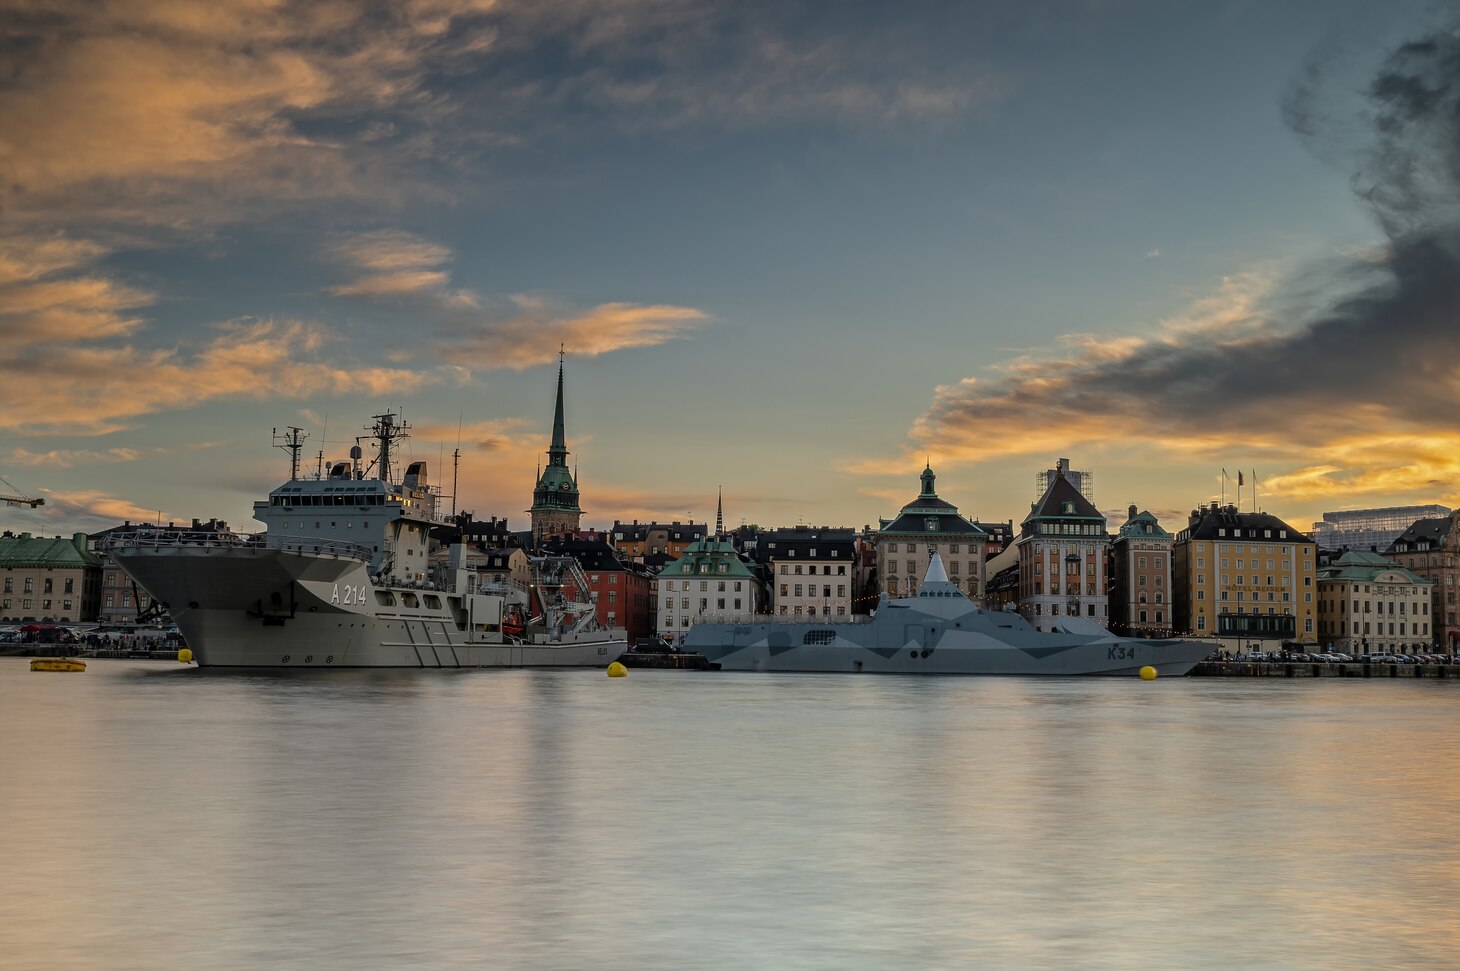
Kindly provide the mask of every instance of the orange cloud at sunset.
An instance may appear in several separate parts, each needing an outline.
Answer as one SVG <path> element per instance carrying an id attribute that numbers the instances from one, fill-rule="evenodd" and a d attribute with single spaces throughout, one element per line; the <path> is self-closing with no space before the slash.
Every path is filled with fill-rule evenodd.
<path id="1" fill-rule="evenodd" d="M 219 326 L 219 333 L 195 353 L 177 349 L 146 350 L 120 345 L 49 346 L 10 377 L 0 392 L 0 427 L 29 435 L 56 433 L 101 434 L 125 427 L 129 419 L 167 409 L 187 408 L 217 398 L 306 398 L 319 394 L 363 393 L 372 395 L 411 392 L 445 377 L 447 372 L 423 373 L 380 367 L 350 368 L 318 359 L 331 336 L 322 326 L 294 321 L 267 320 L 235 322 Z"/>
<path id="2" fill-rule="evenodd" d="M 689 307 L 619 303 L 603 304 L 582 312 L 557 313 L 542 299 L 520 296 L 512 298 L 519 312 L 505 320 L 471 326 L 457 325 L 455 335 L 441 345 L 444 358 L 471 366 L 495 366 L 519 370 L 554 361 L 561 345 L 565 345 L 576 355 L 592 357 L 618 350 L 655 346 L 687 335 L 710 319 L 705 312 Z"/>

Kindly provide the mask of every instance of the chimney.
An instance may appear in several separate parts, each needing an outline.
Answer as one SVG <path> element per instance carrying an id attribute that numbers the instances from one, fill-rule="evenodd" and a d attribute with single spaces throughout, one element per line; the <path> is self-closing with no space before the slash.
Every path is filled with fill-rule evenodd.
<path id="1" fill-rule="evenodd" d="M 1128 518 L 1133 519 L 1137 514 L 1137 506 L 1134 504 L 1130 504 L 1128 508 Z"/>

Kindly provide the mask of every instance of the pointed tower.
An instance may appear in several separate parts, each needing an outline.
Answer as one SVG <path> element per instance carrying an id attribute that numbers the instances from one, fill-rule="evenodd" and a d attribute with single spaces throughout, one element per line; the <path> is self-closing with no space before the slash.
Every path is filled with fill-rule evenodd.
<path id="1" fill-rule="evenodd" d="M 717 509 L 715 530 L 715 534 L 717 538 L 724 536 L 723 519 L 723 487 L 719 487 L 717 499 Z"/>
<path id="2" fill-rule="evenodd" d="M 533 503 L 529 511 L 534 545 L 540 544 L 545 537 L 575 532 L 579 529 L 582 513 L 576 476 L 568 469 L 564 414 L 564 354 L 561 350 L 552 438 L 548 452 L 548 464 L 541 469 L 533 495 Z"/>

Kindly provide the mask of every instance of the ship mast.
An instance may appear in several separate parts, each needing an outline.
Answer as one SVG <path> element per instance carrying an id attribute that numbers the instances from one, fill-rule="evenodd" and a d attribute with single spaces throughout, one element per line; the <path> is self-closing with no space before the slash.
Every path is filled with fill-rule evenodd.
<path id="1" fill-rule="evenodd" d="M 304 439 L 309 436 L 302 429 L 296 426 L 289 426 L 286 434 L 281 435 L 277 428 L 273 429 L 273 446 L 289 452 L 291 465 L 289 481 L 296 481 L 299 477 L 300 456 Z"/>
<path id="2" fill-rule="evenodd" d="M 398 442 L 408 437 L 410 425 L 403 421 L 397 421 L 397 416 L 393 412 L 373 416 L 373 423 L 369 429 L 376 440 L 377 456 L 374 464 L 377 468 L 378 476 L 382 481 L 390 482 L 392 471 L 392 454 Z"/>

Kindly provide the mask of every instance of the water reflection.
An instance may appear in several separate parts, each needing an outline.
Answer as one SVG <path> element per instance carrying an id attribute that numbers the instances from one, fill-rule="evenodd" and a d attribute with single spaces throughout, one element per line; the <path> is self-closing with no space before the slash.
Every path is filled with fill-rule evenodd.
<path id="1" fill-rule="evenodd" d="M 96 662 L 84 676 L 40 676 L 8 661 L 1 666 L 0 809 L 11 833 L 0 881 L 25 892 L 0 895 L 0 951 L 13 966 L 54 968 L 663 967 L 1323 968 L 1452 968 L 1460 939 L 1451 911 L 1460 880 L 1460 799 L 1444 739 L 1453 727 L 1454 685 L 1407 683 L 1041 680 L 765 676 L 638 671 L 618 682 L 594 672 L 450 672 L 224 675 L 139 662 Z"/>

